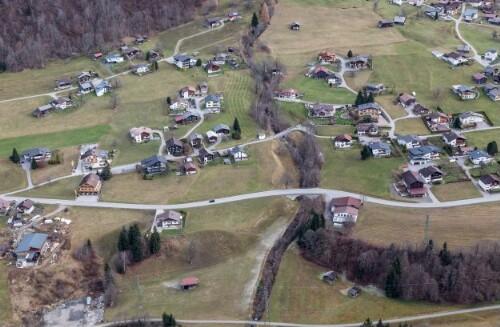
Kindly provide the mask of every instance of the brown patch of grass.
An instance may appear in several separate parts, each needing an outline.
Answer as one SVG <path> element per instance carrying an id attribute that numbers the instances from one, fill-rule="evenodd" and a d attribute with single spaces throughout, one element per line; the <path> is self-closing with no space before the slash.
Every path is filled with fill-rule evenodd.
<path id="1" fill-rule="evenodd" d="M 34 197 L 45 198 L 53 198 L 73 200 L 75 197 L 75 191 L 83 177 L 84 176 L 75 176 L 66 178 L 38 187 L 25 191 L 15 194 L 18 196 Z"/>
<path id="2" fill-rule="evenodd" d="M 72 160 L 75 166 L 77 165 L 80 152 L 77 147 L 73 146 L 59 149 L 63 156 L 63 163 L 56 165 L 51 165 L 49 164 L 45 167 L 40 169 L 32 170 L 31 172 L 32 184 L 36 185 L 43 182 L 46 182 L 50 179 L 55 179 L 55 178 L 71 174 L 73 166 L 71 166 Z"/>
<path id="3" fill-rule="evenodd" d="M 425 125 L 421 118 L 410 118 L 406 119 L 400 120 L 395 123 L 396 125 L 395 133 L 398 134 L 404 135 L 405 134 L 426 135 L 430 134 L 430 132 Z"/>
<path id="4" fill-rule="evenodd" d="M 436 185 L 433 186 L 431 190 L 434 195 L 441 201 L 449 201 L 458 200 L 481 197 L 481 195 L 477 188 L 470 182 L 461 182 L 459 183 L 451 183 Z"/>
<path id="5" fill-rule="evenodd" d="M 438 246 L 445 242 L 452 248 L 468 247 L 482 241 L 500 241 L 500 216 L 494 213 L 500 211 L 500 204 L 495 203 L 434 209 L 411 209 L 390 207 L 369 203 L 365 203 L 362 208 L 352 236 L 375 244 L 387 246 L 393 243 L 400 245 L 407 244 L 414 245 L 421 244 L 425 237 L 425 221 L 428 214 L 429 217 L 428 236 Z"/>
<path id="6" fill-rule="evenodd" d="M 394 95 L 383 95 L 385 96 L 380 96 L 376 97 L 376 102 L 378 102 L 385 110 L 391 117 L 393 119 L 394 119 L 407 116 L 407 114 L 404 108 L 400 105 L 395 105 L 394 106 L 393 101 L 395 97 Z"/>
<path id="7" fill-rule="evenodd" d="M 27 180 L 25 172 L 20 168 L 20 166 L 13 163 L 8 159 L 0 159 L 0 180 L 2 181 L 0 184 L 0 192 L 7 192 L 16 190 L 21 189 L 27 186 Z"/>

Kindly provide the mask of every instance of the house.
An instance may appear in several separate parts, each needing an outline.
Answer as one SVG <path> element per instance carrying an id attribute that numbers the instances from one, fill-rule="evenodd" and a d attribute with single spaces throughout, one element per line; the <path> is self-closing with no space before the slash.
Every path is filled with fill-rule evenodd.
<path id="1" fill-rule="evenodd" d="M 373 142 L 368 145 L 372 153 L 374 158 L 388 157 L 392 155 L 392 150 L 390 144 L 383 142 Z"/>
<path id="2" fill-rule="evenodd" d="M 486 51 L 484 55 L 484 59 L 489 61 L 493 61 L 497 59 L 498 55 L 498 51 L 495 49 L 490 49 Z"/>
<path id="3" fill-rule="evenodd" d="M 148 62 L 152 62 L 161 59 L 162 55 L 158 52 L 154 50 L 148 50 L 148 51 L 146 55 Z"/>
<path id="4" fill-rule="evenodd" d="M 480 186 L 482 190 L 486 192 L 499 191 L 500 189 L 500 179 L 497 175 L 491 174 L 487 174 L 481 176 L 478 181 L 478 185 Z"/>
<path id="5" fill-rule="evenodd" d="M 333 284 L 336 281 L 337 277 L 337 273 L 333 271 L 328 271 L 322 275 L 322 280 L 329 284 Z"/>
<path id="6" fill-rule="evenodd" d="M 134 42 L 136 45 L 140 45 L 147 41 L 148 39 L 148 37 L 146 36 L 142 36 L 138 35 L 137 37 L 136 35 L 136 38 Z"/>
<path id="7" fill-rule="evenodd" d="M 426 195 L 426 190 L 424 186 L 424 181 L 422 177 L 417 173 L 413 171 L 409 170 L 406 171 L 401 174 L 401 179 L 407 190 L 411 198 L 412 197 L 422 197 Z"/>
<path id="8" fill-rule="evenodd" d="M 205 82 L 200 82 L 198 85 L 198 89 L 200 94 L 202 95 L 206 95 L 208 92 L 208 84 Z"/>
<path id="9" fill-rule="evenodd" d="M 475 99 L 478 95 L 477 91 L 470 87 L 462 85 L 453 85 L 452 88 L 453 92 L 458 95 L 461 100 L 468 100 Z"/>
<path id="10" fill-rule="evenodd" d="M 198 285 L 198 279 L 195 277 L 186 277 L 182 279 L 180 283 L 180 286 L 182 290 L 190 290 L 196 288 Z"/>
<path id="11" fill-rule="evenodd" d="M 457 1 L 452 1 L 454 2 L 449 2 L 445 5 L 444 9 L 446 14 L 449 15 L 454 15 L 458 14 L 461 8 L 462 4 L 461 2 Z"/>
<path id="12" fill-rule="evenodd" d="M 333 140 L 334 146 L 336 148 L 350 148 L 353 142 L 352 138 L 353 137 L 347 134 L 337 135 Z"/>
<path id="13" fill-rule="evenodd" d="M 404 16 L 395 16 L 394 20 L 394 24 L 403 26 L 405 25 L 406 17 Z"/>
<path id="14" fill-rule="evenodd" d="M 205 21 L 205 26 L 210 27 L 208 28 L 213 28 L 219 26 L 223 24 L 223 19 L 222 19 L 219 17 L 214 17 L 210 18 L 207 18 Z"/>
<path id="15" fill-rule="evenodd" d="M 98 97 L 103 95 L 106 93 L 110 92 L 112 89 L 111 84 L 106 80 L 93 80 L 91 83 L 93 88 L 95 92 Z"/>
<path id="16" fill-rule="evenodd" d="M 375 136 L 380 134 L 380 130 L 378 126 L 375 124 L 359 124 L 357 125 L 356 126 L 356 131 L 359 136 L 367 135 L 370 136 Z"/>
<path id="17" fill-rule="evenodd" d="M 390 4 L 401 6 L 404 2 L 404 0 L 390 0 L 389 3 L 392 3 Z"/>
<path id="18" fill-rule="evenodd" d="M 48 234 L 42 233 L 27 233 L 23 235 L 21 240 L 17 246 L 12 252 L 16 260 L 16 267 L 21 268 L 30 267 L 35 265 L 39 257 L 47 251 L 49 247 Z"/>
<path id="19" fill-rule="evenodd" d="M 470 22 L 477 19 L 478 17 L 478 10 L 476 9 L 466 9 L 463 14 L 463 18 L 466 22 Z"/>
<path id="20" fill-rule="evenodd" d="M 216 143 L 218 139 L 218 134 L 215 132 L 211 130 L 210 130 L 206 132 L 207 139 L 209 143 Z"/>
<path id="21" fill-rule="evenodd" d="M 196 174 L 197 170 L 197 169 L 193 162 L 185 162 L 183 165 L 183 169 L 185 174 L 187 175 Z"/>
<path id="22" fill-rule="evenodd" d="M 425 116 L 429 114 L 430 113 L 430 109 L 418 103 L 417 103 L 413 106 L 412 111 L 413 113 L 418 116 Z"/>
<path id="23" fill-rule="evenodd" d="M 203 137 L 201 134 L 195 133 L 196 134 L 192 134 L 189 136 L 189 140 L 192 146 L 193 147 L 197 147 L 203 144 Z"/>
<path id="24" fill-rule="evenodd" d="M 443 60 L 444 60 L 453 66 L 458 66 L 464 64 L 468 62 L 467 58 L 465 58 L 462 54 L 455 52 L 449 52 L 451 53 L 447 53 L 442 56 Z"/>
<path id="25" fill-rule="evenodd" d="M 438 159 L 441 153 L 440 149 L 434 146 L 429 145 L 426 145 L 415 148 L 408 149 L 408 154 L 410 161 L 411 165 L 417 165 L 426 163 L 431 160 Z"/>
<path id="26" fill-rule="evenodd" d="M 461 45 L 457 47 L 457 51 L 460 53 L 469 53 L 470 51 L 470 46 L 468 45 Z"/>
<path id="27" fill-rule="evenodd" d="M 103 56 L 104 55 L 100 52 L 96 52 L 98 53 L 94 53 L 92 56 L 92 60 L 96 61 L 97 60 L 101 59 Z"/>
<path id="28" fill-rule="evenodd" d="M 142 63 L 140 64 L 138 64 L 132 67 L 132 72 L 137 75 L 140 76 L 141 76 L 144 74 L 149 73 L 151 72 L 150 65 Z"/>
<path id="29" fill-rule="evenodd" d="M 151 128 L 145 127 L 134 127 L 129 130 L 130 135 L 135 143 L 141 143 L 150 141 L 153 137 L 153 132 Z"/>
<path id="30" fill-rule="evenodd" d="M 259 140 L 263 140 L 267 137 L 266 136 L 265 132 L 259 132 L 257 135 L 257 139 Z"/>
<path id="31" fill-rule="evenodd" d="M 445 143 L 450 145 L 453 147 L 462 147 L 466 145 L 466 138 L 463 136 L 458 134 L 458 133 L 451 131 L 453 132 L 443 133 L 442 137 Z"/>
<path id="32" fill-rule="evenodd" d="M 450 117 L 444 113 L 440 112 L 433 112 L 431 113 L 425 117 L 427 121 L 433 124 L 442 124 L 447 123 L 450 121 Z"/>
<path id="33" fill-rule="evenodd" d="M 470 6 L 478 8 L 478 7 L 482 7 L 484 5 L 484 1 L 482 0 L 468 0 L 467 2 Z"/>
<path id="34" fill-rule="evenodd" d="M 365 103 L 367 104 L 362 104 L 357 106 L 353 111 L 354 118 L 357 120 L 368 121 L 377 122 L 382 112 L 382 110 L 381 106 L 376 103 Z"/>
<path id="35" fill-rule="evenodd" d="M 128 59 L 132 59 L 136 57 L 141 55 L 142 53 L 142 52 L 139 48 L 133 47 L 127 47 L 125 50 L 124 48 L 122 52 Z"/>
<path id="36" fill-rule="evenodd" d="M 417 7 L 421 7 L 424 2 L 424 0 L 408 0 L 408 2 L 409 4 Z"/>
<path id="37" fill-rule="evenodd" d="M 293 21 L 290 25 L 290 29 L 294 31 L 300 31 L 301 27 L 299 22 L 294 21 L 294 23 Z"/>
<path id="38" fill-rule="evenodd" d="M 171 110 L 178 111 L 182 111 L 187 109 L 189 105 L 189 101 L 187 99 L 179 97 L 177 97 L 171 104 L 169 107 Z"/>
<path id="39" fill-rule="evenodd" d="M 77 75 L 77 80 L 79 84 L 83 83 L 88 82 L 95 78 L 99 78 L 99 74 L 95 72 L 89 71 L 87 72 L 81 72 L 81 73 Z"/>
<path id="40" fill-rule="evenodd" d="M 72 83 L 71 79 L 70 79 L 64 78 L 66 79 L 60 79 L 55 81 L 55 90 L 60 90 L 67 89 L 72 87 Z"/>
<path id="41" fill-rule="evenodd" d="M 424 181 L 424 182 L 428 184 L 435 183 L 442 181 L 443 175 L 442 171 L 437 167 L 433 165 L 431 165 L 426 167 L 419 170 L 420 175 Z"/>
<path id="42" fill-rule="evenodd" d="M 51 158 L 51 153 L 49 149 L 47 148 L 43 148 L 39 147 L 41 148 L 35 148 L 27 150 L 23 152 L 23 156 L 24 162 L 31 162 L 33 159 L 38 162 L 41 161 L 47 161 Z"/>
<path id="43" fill-rule="evenodd" d="M 488 97 L 492 100 L 495 101 L 499 101 L 500 99 L 500 90 L 499 86 L 491 83 L 489 83 L 484 86 L 483 90 Z"/>
<path id="44" fill-rule="evenodd" d="M 212 62 L 211 63 L 207 63 L 204 68 L 205 68 L 206 72 L 209 74 L 217 73 L 221 71 L 221 69 L 220 65 L 216 64 Z"/>
<path id="45" fill-rule="evenodd" d="M 226 15 L 227 19 L 232 22 L 236 20 L 241 18 L 241 14 L 239 12 L 233 11 L 235 12 L 231 12 Z"/>
<path id="46" fill-rule="evenodd" d="M 380 20 L 377 25 L 379 28 L 383 28 L 392 27 L 394 26 L 394 21 L 390 20 Z"/>
<path id="47" fill-rule="evenodd" d="M 81 182 L 80 183 L 76 191 L 77 196 L 96 196 L 100 194 L 101 193 L 102 183 L 101 177 L 94 173 L 90 173 L 86 175 L 85 175 Z"/>
<path id="48" fill-rule="evenodd" d="M 239 146 L 235 146 L 237 147 L 234 147 L 229 150 L 229 155 L 233 157 L 234 161 L 241 161 L 248 160 L 248 156 L 244 150 L 243 147 Z"/>
<path id="49" fill-rule="evenodd" d="M 410 149 L 420 147 L 422 141 L 418 136 L 414 135 L 400 135 L 398 136 L 397 137 L 397 141 L 398 145 L 405 147 L 406 149 Z"/>
<path id="50" fill-rule="evenodd" d="M 289 89 L 284 89 L 277 91 L 277 96 L 280 98 L 290 98 L 294 99 L 298 97 L 299 96 L 299 92 L 298 91 L 294 89 L 288 88 Z"/>
<path id="51" fill-rule="evenodd" d="M 79 83 L 78 89 L 80 94 L 87 94 L 91 92 L 92 92 L 93 88 L 92 84 L 89 82 Z"/>
<path id="52" fill-rule="evenodd" d="M 332 219 L 334 224 L 343 224 L 346 222 L 356 222 L 361 204 L 361 200 L 349 196 L 347 197 L 333 198 L 330 203 L 330 211 L 333 215 Z"/>
<path id="53" fill-rule="evenodd" d="M 204 98 L 205 105 L 205 109 L 208 111 L 210 111 L 213 113 L 220 113 L 221 103 L 221 99 L 219 95 L 210 94 Z"/>
<path id="54" fill-rule="evenodd" d="M 225 54 L 217 54 L 211 61 L 210 59 L 210 63 L 212 63 L 220 66 L 226 64 L 227 59 L 227 55 Z"/>
<path id="55" fill-rule="evenodd" d="M 47 116 L 54 108 L 51 104 L 46 104 L 48 105 L 43 105 L 37 108 L 31 113 L 33 116 L 38 118 Z"/>
<path id="56" fill-rule="evenodd" d="M 181 115 L 176 117 L 175 119 L 175 123 L 178 124 L 184 124 L 186 125 L 192 123 L 190 122 L 195 122 L 199 120 L 200 117 L 195 112 L 187 111 Z"/>
<path id="57" fill-rule="evenodd" d="M 175 229 L 179 229 L 182 228 L 182 222 L 183 218 L 181 214 L 181 213 L 178 212 L 173 210 L 168 210 L 164 212 L 159 214 L 155 217 L 155 224 L 154 224 L 158 231 Z"/>
<path id="58" fill-rule="evenodd" d="M 211 151 L 206 149 L 207 148 L 201 147 L 203 148 L 199 149 L 198 156 L 199 162 L 204 165 L 208 163 L 213 161 L 214 157 L 214 155 Z"/>
<path id="59" fill-rule="evenodd" d="M 487 77 L 492 77 L 498 74 L 499 72 L 498 68 L 492 67 L 493 66 L 489 66 L 485 67 L 482 73 Z"/>
<path id="60" fill-rule="evenodd" d="M 479 123 L 484 122 L 485 119 L 483 115 L 473 112 L 467 111 L 469 112 L 465 112 L 458 115 L 457 119 L 459 119 L 462 128 L 473 126 L 475 126 Z"/>
<path id="61" fill-rule="evenodd" d="M 73 101 L 70 99 L 66 97 L 58 97 L 57 99 L 53 100 L 50 104 L 53 108 L 61 110 L 63 110 L 69 107 L 73 106 Z"/>
<path id="62" fill-rule="evenodd" d="M 124 61 L 124 59 L 121 55 L 117 54 L 108 54 L 110 55 L 106 55 L 105 58 L 106 63 L 112 64 L 111 63 L 115 64 L 116 63 L 120 63 Z"/>
<path id="63" fill-rule="evenodd" d="M 472 75 L 472 79 L 475 84 L 483 84 L 487 83 L 487 78 L 484 74 L 480 73 L 476 73 Z"/>
<path id="64" fill-rule="evenodd" d="M 31 200 L 29 199 L 25 199 L 20 203 L 18 204 L 17 209 L 18 212 L 24 214 L 31 214 L 33 211 L 35 207 L 35 203 Z"/>
<path id="65" fill-rule="evenodd" d="M 386 89 L 384 84 L 375 84 L 369 83 L 364 86 L 364 90 L 367 92 L 379 95 L 379 94 L 383 93 Z"/>
<path id="66" fill-rule="evenodd" d="M 331 104 L 313 103 L 306 103 L 305 106 L 308 111 L 308 116 L 314 118 L 331 118 L 335 116 L 335 106 Z"/>
<path id="67" fill-rule="evenodd" d="M 102 150 L 96 145 L 91 146 L 82 146 L 80 154 L 80 158 L 83 167 L 86 167 L 92 169 L 96 169 L 105 167 L 108 163 L 109 154 L 107 150 Z"/>
<path id="68" fill-rule="evenodd" d="M 351 59 L 348 63 L 348 66 L 352 69 L 360 70 L 363 69 L 371 68 L 371 62 L 372 60 L 371 55 L 365 54 L 360 54 Z"/>
<path id="69" fill-rule="evenodd" d="M 407 94 L 400 94 L 398 98 L 399 103 L 404 107 L 408 107 L 414 104 L 415 104 L 416 100 L 414 96 Z"/>
<path id="70" fill-rule="evenodd" d="M 157 154 L 154 155 L 141 161 L 140 163 L 142 170 L 146 175 L 163 174 L 168 173 L 168 166 L 166 158 Z"/>
<path id="71" fill-rule="evenodd" d="M 318 65 L 309 70 L 308 74 L 306 74 L 306 76 L 311 77 L 318 79 L 328 79 L 333 75 L 326 67 Z"/>
<path id="72" fill-rule="evenodd" d="M 218 135 L 229 135 L 230 133 L 230 129 L 228 125 L 224 124 L 217 124 L 213 129 L 214 132 Z"/>
<path id="73" fill-rule="evenodd" d="M 184 54 L 182 54 L 174 56 L 174 60 L 175 64 L 179 69 L 188 68 L 194 67 L 196 64 L 196 59 L 190 56 L 188 56 Z"/>
<path id="74" fill-rule="evenodd" d="M 0 215 L 4 215 L 8 212 L 11 207 L 11 203 L 8 201 L 4 199 L 0 198 Z"/>
<path id="75" fill-rule="evenodd" d="M 475 150 L 469 153 L 469 158 L 471 162 L 475 165 L 485 164 L 489 164 L 493 159 L 488 153 L 483 150 Z"/>
<path id="76" fill-rule="evenodd" d="M 171 137 L 166 140 L 166 146 L 167 152 L 171 155 L 181 155 L 183 152 L 183 143 L 179 140 L 178 140 L 173 137 Z"/>
<path id="77" fill-rule="evenodd" d="M 187 99 L 191 98 L 191 97 L 195 96 L 196 90 L 196 88 L 192 86 L 187 86 L 183 88 L 182 88 L 179 93 L 182 98 Z"/>
<path id="78" fill-rule="evenodd" d="M 324 52 L 320 52 L 318 55 L 318 62 L 321 64 L 331 64 L 335 62 L 336 58 L 336 55 L 337 54 L 325 51 Z"/>
<path id="79" fill-rule="evenodd" d="M 358 296 L 360 294 L 361 290 L 360 288 L 355 286 L 355 287 L 350 288 L 348 291 L 348 296 L 352 298 L 354 298 Z"/>
<path id="80" fill-rule="evenodd" d="M 488 21 L 490 24 L 496 25 L 500 25 L 500 17 L 496 17 L 494 18 L 489 18 Z"/>

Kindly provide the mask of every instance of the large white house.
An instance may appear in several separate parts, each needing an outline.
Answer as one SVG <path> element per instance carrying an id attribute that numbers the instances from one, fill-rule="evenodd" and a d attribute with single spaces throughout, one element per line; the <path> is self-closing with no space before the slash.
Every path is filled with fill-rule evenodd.
<path id="1" fill-rule="evenodd" d="M 181 214 L 181 213 L 178 212 L 173 210 L 168 210 L 164 212 L 156 215 L 155 220 L 153 227 L 157 227 L 155 228 L 160 232 L 163 230 L 179 229 L 182 228 L 182 222 L 183 218 Z"/>
<path id="2" fill-rule="evenodd" d="M 498 55 L 498 51 L 495 49 L 490 49 L 486 51 L 484 55 L 484 59 L 489 61 L 493 61 L 497 59 Z"/>
<path id="3" fill-rule="evenodd" d="M 481 176 L 478 181 L 478 185 L 480 186 L 483 191 L 488 192 L 498 190 L 500 190 L 500 178 L 496 175 L 491 174 L 487 174 Z"/>
<path id="4" fill-rule="evenodd" d="M 347 134 L 343 134 L 334 138 L 334 140 L 333 140 L 335 148 L 350 148 L 352 144 L 352 136 L 351 136 Z"/>

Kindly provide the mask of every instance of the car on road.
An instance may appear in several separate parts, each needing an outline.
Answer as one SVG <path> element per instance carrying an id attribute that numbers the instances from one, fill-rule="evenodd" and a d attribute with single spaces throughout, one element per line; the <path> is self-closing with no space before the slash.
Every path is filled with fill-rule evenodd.
<path id="1" fill-rule="evenodd" d="M 214 199 L 210 199 L 208 202 L 210 203 L 214 203 L 216 201 Z"/>

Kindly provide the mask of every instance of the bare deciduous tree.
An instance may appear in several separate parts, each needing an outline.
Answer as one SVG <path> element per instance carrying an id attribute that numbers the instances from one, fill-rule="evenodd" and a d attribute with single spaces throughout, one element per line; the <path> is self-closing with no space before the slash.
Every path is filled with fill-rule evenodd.
<path id="1" fill-rule="evenodd" d="M 186 249 L 186 261 L 190 264 L 192 264 L 199 251 L 199 242 L 196 240 L 190 240 L 189 244 Z"/>
<path id="2" fill-rule="evenodd" d="M 110 108 L 114 110 L 116 110 L 119 106 L 121 102 L 121 100 L 119 96 L 115 93 L 113 93 L 110 99 Z"/>

